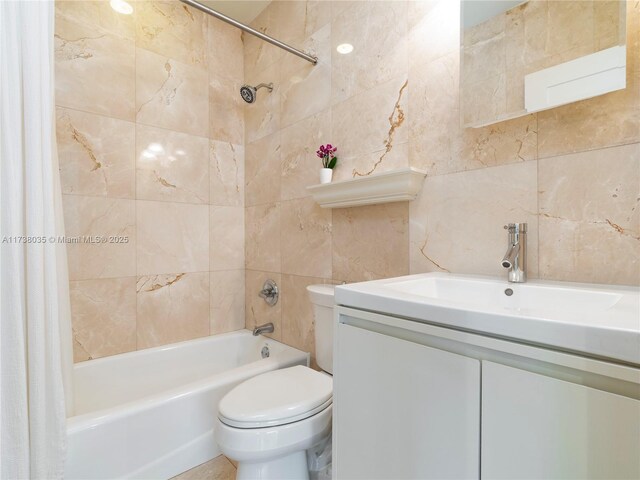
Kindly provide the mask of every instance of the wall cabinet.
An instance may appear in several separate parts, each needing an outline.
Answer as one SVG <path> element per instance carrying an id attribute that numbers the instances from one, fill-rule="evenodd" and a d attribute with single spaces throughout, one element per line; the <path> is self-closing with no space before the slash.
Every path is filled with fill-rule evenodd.
<path id="1" fill-rule="evenodd" d="M 334 478 L 347 480 L 362 479 L 594 479 L 640 479 L 640 369 L 543 349 L 378 314 L 337 307 L 334 389 Z"/>

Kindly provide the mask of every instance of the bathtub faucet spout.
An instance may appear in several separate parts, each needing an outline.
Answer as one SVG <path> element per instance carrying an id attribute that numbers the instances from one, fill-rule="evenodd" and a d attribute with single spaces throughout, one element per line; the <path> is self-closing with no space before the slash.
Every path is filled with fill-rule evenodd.
<path id="1" fill-rule="evenodd" d="M 268 323 L 258 326 L 256 326 L 253 330 L 253 336 L 257 336 L 264 333 L 273 333 L 274 331 L 274 324 L 272 323 Z"/>

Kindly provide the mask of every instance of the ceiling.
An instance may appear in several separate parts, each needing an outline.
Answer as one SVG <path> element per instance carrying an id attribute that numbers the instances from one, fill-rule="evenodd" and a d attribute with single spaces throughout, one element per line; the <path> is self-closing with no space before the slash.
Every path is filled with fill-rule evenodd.
<path id="1" fill-rule="evenodd" d="M 201 3 L 230 17 L 245 24 L 249 24 L 267 7 L 271 0 L 200 0 Z"/>
<path id="2" fill-rule="evenodd" d="M 479 24 L 520 4 L 524 3 L 528 0 L 463 0 L 462 5 L 462 11 L 463 25 L 465 29 Z"/>

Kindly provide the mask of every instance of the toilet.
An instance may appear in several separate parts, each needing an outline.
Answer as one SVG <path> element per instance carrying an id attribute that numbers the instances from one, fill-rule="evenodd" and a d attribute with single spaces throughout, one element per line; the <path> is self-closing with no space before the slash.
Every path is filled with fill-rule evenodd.
<path id="1" fill-rule="evenodd" d="M 323 373 L 304 366 L 298 366 L 272 371 L 253 377 L 234 388 L 220 400 L 216 439 L 223 454 L 238 463 L 236 480 L 280 480 L 287 479 L 304 480 L 309 479 L 309 465 L 307 459 L 307 450 L 316 452 L 330 439 L 331 433 L 333 389 L 333 319 L 334 285 L 310 285 L 307 289 L 313 308 L 315 323 L 316 360 Z"/>

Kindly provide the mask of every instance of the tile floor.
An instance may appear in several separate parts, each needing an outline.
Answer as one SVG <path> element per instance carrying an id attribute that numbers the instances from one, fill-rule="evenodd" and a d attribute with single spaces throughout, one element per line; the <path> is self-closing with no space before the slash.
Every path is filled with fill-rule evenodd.
<path id="1" fill-rule="evenodd" d="M 200 465 L 177 476 L 171 480 L 235 480 L 236 476 L 236 467 L 223 454 L 205 463 Z"/>

